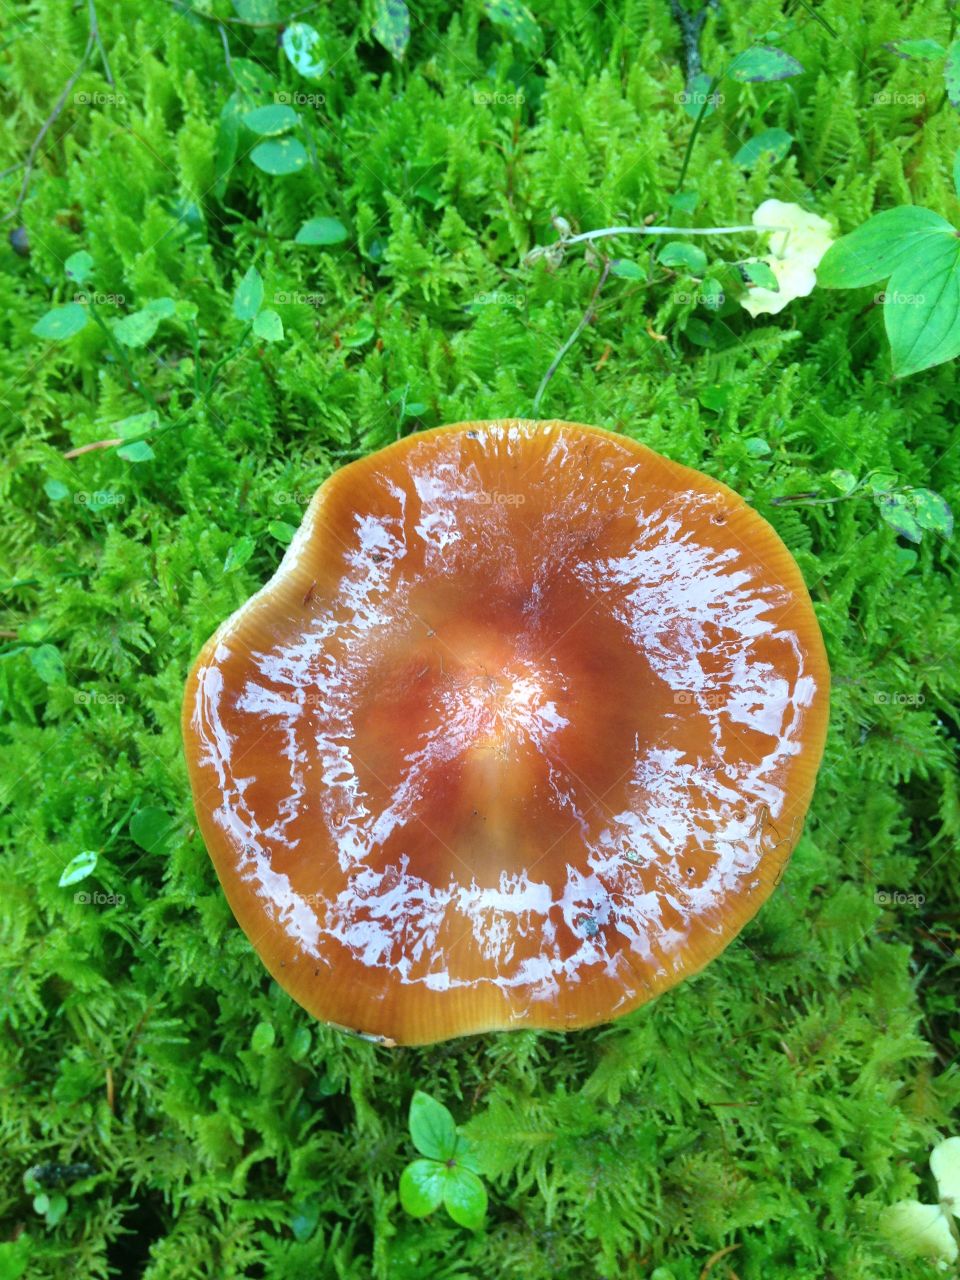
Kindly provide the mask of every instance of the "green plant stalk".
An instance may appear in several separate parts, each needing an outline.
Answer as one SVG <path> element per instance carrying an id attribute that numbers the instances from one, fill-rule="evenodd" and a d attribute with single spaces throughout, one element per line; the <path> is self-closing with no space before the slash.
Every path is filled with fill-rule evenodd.
<path id="1" fill-rule="evenodd" d="M 161 416 L 161 410 L 148 386 L 137 378 L 121 345 L 100 315 L 96 304 L 89 300 L 88 304 L 91 316 L 104 333 L 110 346 L 127 375 L 133 388 L 145 399 L 150 407 Z"/>
<path id="2" fill-rule="evenodd" d="M 694 123 L 692 131 L 688 141 L 677 184 L 674 190 L 674 194 L 682 189 L 686 176 L 694 145 L 704 118 L 710 100 L 729 68 L 725 68 L 718 76 L 713 77 L 709 85 L 699 112 Z"/>

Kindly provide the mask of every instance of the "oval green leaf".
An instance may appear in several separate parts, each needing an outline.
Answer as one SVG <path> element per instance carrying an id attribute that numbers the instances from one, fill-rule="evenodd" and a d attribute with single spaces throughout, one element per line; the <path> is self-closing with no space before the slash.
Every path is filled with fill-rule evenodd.
<path id="1" fill-rule="evenodd" d="M 307 151 L 297 139 L 284 138 L 277 140 L 264 142 L 255 147 L 250 154 L 251 161 L 262 171 L 273 176 L 285 176 L 302 170 L 307 164 Z"/>
<path id="2" fill-rule="evenodd" d="M 257 108 L 243 115 L 242 119 L 247 128 L 260 136 L 272 136 L 284 133 L 297 124 L 300 116 L 288 105 L 274 104 Z"/>
<path id="3" fill-rule="evenodd" d="M 93 269 L 94 263 L 92 255 L 84 249 L 69 256 L 64 264 L 65 275 L 78 284 L 82 284 L 87 280 Z"/>
<path id="4" fill-rule="evenodd" d="M 771 128 L 758 134 L 744 143 L 734 155 L 733 162 L 739 166 L 748 169 L 753 169 L 764 156 L 770 157 L 772 163 L 787 157 L 794 136 L 783 129 Z"/>
<path id="5" fill-rule="evenodd" d="M 660 252 L 658 256 L 658 262 L 664 266 L 683 269 L 693 275 L 701 276 L 707 267 L 707 259 L 705 253 L 696 245 L 681 241 L 667 243 Z"/>
<path id="6" fill-rule="evenodd" d="M 59 887 L 67 887 L 81 881 L 91 874 L 97 865 L 98 855 L 96 851 L 87 850 L 76 855 L 65 867 L 58 881 Z"/>
<path id="7" fill-rule="evenodd" d="M 65 679 L 65 668 L 59 651 L 55 646 L 48 644 L 42 644 L 30 650 L 30 662 L 39 677 L 47 684 L 60 683 Z"/>
<path id="8" fill-rule="evenodd" d="M 451 1218 L 459 1224 L 472 1230 L 478 1230 L 483 1224 L 487 1208 L 487 1193 L 483 1183 L 476 1173 L 459 1166 L 448 1170 L 443 1195 L 443 1203 Z"/>
<path id="9" fill-rule="evenodd" d="M 287 58 L 300 75 L 308 79 L 318 79 L 326 69 L 326 61 L 323 55 L 321 35 L 309 24 L 296 21 L 285 28 L 282 38 L 282 47 Z"/>
<path id="10" fill-rule="evenodd" d="M 306 221 L 295 236 L 295 243 L 305 245 L 330 245 L 340 243 L 347 239 L 347 229 L 341 221 L 332 217 L 322 217 Z"/>
<path id="11" fill-rule="evenodd" d="M 914 206 L 902 206 L 876 214 L 854 231 L 842 237 L 830 246 L 817 268 L 817 282 L 823 288 L 856 288 L 886 279 L 919 248 L 925 254 L 928 246 L 935 250 L 946 245 L 955 232 L 951 224 L 931 210 Z"/>
<path id="12" fill-rule="evenodd" d="M 803 66 L 795 59 L 781 49 L 771 46 L 756 45 L 746 50 L 736 57 L 727 72 L 734 80 L 745 83 L 755 83 L 781 81 L 803 73 Z"/>
<path id="13" fill-rule="evenodd" d="M 152 339 L 162 317 L 154 308 L 144 308 L 119 320 L 112 326 L 114 335 L 119 342 L 126 346 L 133 348 L 144 347 Z"/>
<path id="14" fill-rule="evenodd" d="M 891 349 L 894 375 L 900 379 L 949 360 L 960 354 L 960 241 L 953 234 L 949 236 L 917 243 L 909 255 L 903 258 L 889 280 L 884 297 L 884 322 Z"/>
<path id="15" fill-rule="evenodd" d="M 174 819 L 161 808 L 154 806 L 145 806 L 132 817 L 129 826 L 130 836 L 138 846 L 147 852 L 157 854 L 165 851 L 176 824 Z"/>
<path id="16" fill-rule="evenodd" d="M 243 537 L 229 550 L 224 563 L 224 572 L 228 573 L 236 571 L 248 562 L 254 552 L 256 544 L 254 539 L 250 537 Z"/>
<path id="17" fill-rule="evenodd" d="M 534 16 L 528 8 L 518 0 L 484 0 L 484 9 L 492 23 L 503 28 L 519 43 L 532 52 L 538 51 L 543 46 L 543 33 Z"/>
<path id="18" fill-rule="evenodd" d="M 400 1202 L 405 1211 L 413 1217 L 425 1217 L 439 1207 L 444 1198 L 447 1170 L 443 1165 L 434 1160 L 421 1159 L 414 1161 L 405 1168 L 400 1178 L 399 1189 Z"/>
<path id="19" fill-rule="evenodd" d="M 411 1101 L 409 1113 L 409 1125 L 412 1141 L 420 1153 L 438 1160 L 447 1160 L 454 1155 L 457 1142 L 456 1125 L 450 1112 L 443 1104 L 421 1091 L 416 1091 Z"/>
<path id="20" fill-rule="evenodd" d="M 255 335 L 265 341 L 274 342 L 282 340 L 284 333 L 282 321 L 278 313 L 270 308 L 258 313 L 253 324 L 253 331 Z"/>
<path id="21" fill-rule="evenodd" d="M 31 330 L 32 335 L 42 338 L 54 340 L 63 340 L 75 335 L 86 325 L 88 318 L 87 309 L 79 303 L 71 303 L 51 310 L 38 320 Z"/>
<path id="22" fill-rule="evenodd" d="M 233 301 L 233 312 L 235 317 L 242 321 L 252 321 L 259 311 L 263 303 L 264 287 L 262 279 L 256 268 L 251 266 L 247 271 L 236 290 Z"/>
<path id="23" fill-rule="evenodd" d="M 404 0 L 375 0 L 375 17 L 372 33 L 377 41 L 397 60 L 402 60 L 409 42 L 410 32 L 410 19 L 407 5 Z"/>

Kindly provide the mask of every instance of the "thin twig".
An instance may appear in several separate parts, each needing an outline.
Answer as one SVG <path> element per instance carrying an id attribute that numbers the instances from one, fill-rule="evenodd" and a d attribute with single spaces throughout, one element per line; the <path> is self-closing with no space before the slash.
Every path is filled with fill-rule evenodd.
<path id="1" fill-rule="evenodd" d="M 689 13 L 678 0 L 670 0 L 671 13 L 680 28 L 683 41 L 686 67 L 686 79 L 688 84 L 701 70 L 701 61 L 699 49 L 699 38 L 707 16 L 708 6 L 704 7 L 699 13 L 693 14 Z"/>
<path id="2" fill-rule="evenodd" d="M 595 305 L 602 289 L 607 279 L 612 265 L 611 260 L 605 259 L 600 277 L 594 289 L 588 305 L 575 330 L 557 355 L 542 379 L 533 403 L 533 417 L 537 415 L 539 406 L 548 384 L 565 356 L 576 342 L 586 326 L 593 318 Z"/>
<path id="3" fill-rule="evenodd" d="M 623 234 L 654 235 L 716 235 L 752 232 L 786 231 L 790 228 L 768 225 L 745 224 L 725 227 L 683 228 L 664 226 L 646 226 L 638 227 L 622 226 L 601 229 L 583 233 L 565 239 L 563 243 L 567 245 Z"/>
<path id="4" fill-rule="evenodd" d="M 105 78 L 112 88 L 116 86 L 112 75 L 104 46 L 100 34 L 95 4 L 95 0 L 88 0 L 88 7 L 90 31 L 90 35 L 99 50 L 103 65 Z"/>
<path id="5" fill-rule="evenodd" d="M 88 37 L 86 48 L 79 64 L 65 85 L 52 111 L 42 125 L 27 155 L 25 162 L 25 172 L 19 193 L 12 210 L 0 219 L 4 222 L 17 218 L 25 200 L 30 181 L 37 152 L 47 133 L 59 117 L 71 90 L 88 63 L 90 55 L 96 44 L 92 32 Z"/>

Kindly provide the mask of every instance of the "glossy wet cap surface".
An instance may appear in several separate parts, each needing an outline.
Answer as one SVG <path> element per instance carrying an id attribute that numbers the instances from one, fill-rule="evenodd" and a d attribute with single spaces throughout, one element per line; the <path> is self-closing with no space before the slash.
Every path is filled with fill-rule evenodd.
<path id="1" fill-rule="evenodd" d="M 232 910 L 278 983 L 318 1018 L 398 1043 L 425 1043 L 492 1028 L 589 1026 L 630 1010 L 709 962 L 769 896 L 800 833 L 827 732 L 829 674 L 820 633 L 799 569 L 771 527 L 728 488 L 620 436 L 578 424 L 504 421 L 460 425 L 415 435 L 336 472 L 318 491 L 276 576 L 206 644 L 189 677 L 182 724 L 198 820 Z"/>

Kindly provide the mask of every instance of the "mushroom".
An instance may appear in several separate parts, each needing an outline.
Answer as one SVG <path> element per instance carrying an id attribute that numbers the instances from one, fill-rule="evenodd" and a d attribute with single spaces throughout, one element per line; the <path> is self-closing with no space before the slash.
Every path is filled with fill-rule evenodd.
<path id="1" fill-rule="evenodd" d="M 774 530 L 729 487 L 607 430 L 564 422 L 498 421 L 457 424 L 410 436 L 337 471 L 318 490 L 275 576 L 216 631 L 197 658 L 187 684 L 182 727 L 198 822 L 231 909 L 276 982 L 317 1018 L 388 1043 L 421 1044 L 498 1028 L 584 1028 L 624 1014 L 701 969 L 726 947 L 774 889 L 802 829 L 827 731 L 829 673 L 820 631 L 799 568 Z"/>

